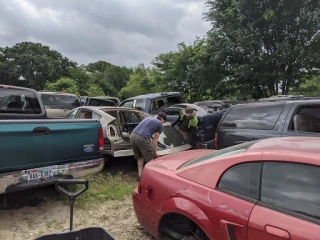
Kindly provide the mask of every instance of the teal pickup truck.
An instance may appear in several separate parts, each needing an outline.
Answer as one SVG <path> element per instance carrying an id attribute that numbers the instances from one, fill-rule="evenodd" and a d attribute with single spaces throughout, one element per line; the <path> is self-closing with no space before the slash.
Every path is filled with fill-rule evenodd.
<path id="1" fill-rule="evenodd" d="M 44 106 L 38 93 L 34 90 L 30 89 L 4 85 L 0 85 L 0 194 L 22 190 L 55 183 L 57 179 L 68 178 L 77 178 L 96 173 L 102 170 L 104 166 L 104 160 L 101 154 L 103 149 L 104 143 L 103 132 L 100 122 L 96 120 L 76 119 L 53 119 L 47 118 Z"/>

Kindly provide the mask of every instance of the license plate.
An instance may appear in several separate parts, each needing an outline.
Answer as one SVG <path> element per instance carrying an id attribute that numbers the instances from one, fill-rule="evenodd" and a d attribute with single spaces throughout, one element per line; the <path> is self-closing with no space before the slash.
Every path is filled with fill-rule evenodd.
<path id="1" fill-rule="evenodd" d="M 28 182 L 43 180 L 47 178 L 49 178 L 53 177 L 52 169 L 43 169 L 41 170 L 32 170 L 28 171 Z"/>

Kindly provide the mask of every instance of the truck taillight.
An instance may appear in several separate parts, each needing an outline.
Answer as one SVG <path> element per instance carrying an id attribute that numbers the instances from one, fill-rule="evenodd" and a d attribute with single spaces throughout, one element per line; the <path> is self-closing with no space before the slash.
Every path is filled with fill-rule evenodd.
<path id="1" fill-rule="evenodd" d="M 104 147 L 104 139 L 103 130 L 104 129 L 100 128 L 98 130 L 98 148 L 100 152 L 103 151 Z"/>
<path id="2" fill-rule="evenodd" d="M 215 149 L 218 149 L 218 133 L 215 133 L 215 140 L 214 145 Z"/>

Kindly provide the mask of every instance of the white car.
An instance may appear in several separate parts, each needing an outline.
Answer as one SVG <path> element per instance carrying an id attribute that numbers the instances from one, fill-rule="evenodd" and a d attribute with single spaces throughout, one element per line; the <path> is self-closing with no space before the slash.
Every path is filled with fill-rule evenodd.
<path id="1" fill-rule="evenodd" d="M 130 144 L 130 135 L 133 129 L 146 117 L 152 116 L 136 109 L 121 107 L 103 107 L 83 106 L 74 109 L 64 116 L 64 118 L 96 119 L 100 121 L 104 131 L 104 155 L 116 157 L 133 156 L 133 151 Z M 157 151 L 160 156 L 166 155 L 183 151 L 192 148 L 175 129 L 170 125 L 172 124 L 168 122 L 164 124 L 164 131 L 160 136 L 158 142 L 158 147 Z"/>

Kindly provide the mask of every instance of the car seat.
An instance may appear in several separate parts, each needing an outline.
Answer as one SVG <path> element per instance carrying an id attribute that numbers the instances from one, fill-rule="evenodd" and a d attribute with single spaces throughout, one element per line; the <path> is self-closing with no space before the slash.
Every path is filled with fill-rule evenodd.
<path id="1" fill-rule="evenodd" d="M 317 118 L 311 115 L 308 115 L 296 114 L 293 119 L 294 129 L 295 131 L 310 132 L 319 132 L 319 129 L 320 119 Z"/>
<path id="2" fill-rule="evenodd" d="M 7 105 L 7 109 L 21 109 L 22 107 L 22 105 L 18 102 L 11 102 Z"/>
<path id="3" fill-rule="evenodd" d="M 157 106 L 158 104 L 158 109 L 162 109 L 164 105 L 164 101 L 162 100 L 158 100 Z"/>

